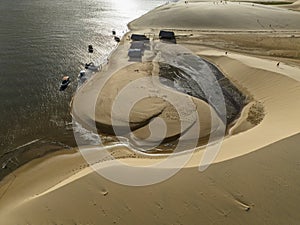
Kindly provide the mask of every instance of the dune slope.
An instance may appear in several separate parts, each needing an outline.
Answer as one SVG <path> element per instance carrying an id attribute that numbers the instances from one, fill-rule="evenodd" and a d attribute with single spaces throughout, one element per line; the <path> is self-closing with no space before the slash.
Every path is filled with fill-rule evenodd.
<path id="1" fill-rule="evenodd" d="M 131 29 L 146 28 L 150 27 L 153 28 L 176 29 L 218 30 L 287 30 L 300 29 L 299 18 L 299 12 L 293 12 L 283 9 L 270 6 L 248 3 L 227 2 L 223 1 L 222 3 L 208 2 L 192 2 L 186 5 L 183 2 L 164 5 L 144 15 L 138 19 L 130 23 L 129 26 Z"/>

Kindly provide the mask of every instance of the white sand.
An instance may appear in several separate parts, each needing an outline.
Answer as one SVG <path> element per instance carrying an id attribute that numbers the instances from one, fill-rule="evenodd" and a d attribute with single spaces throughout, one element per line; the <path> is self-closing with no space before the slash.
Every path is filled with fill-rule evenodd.
<path id="1" fill-rule="evenodd" d="M 213 165 L 203 172 L 198 171 L 201 158 L 206 153 L 204 148 L 197 150 L 188 163 L 179 173 L 162 183 L 145 187 L 132 187 L 120 185 L 107 180 L 95 173 L 78 152 L 70 154 L 54 154 L 42 159 L 38 159 L 20 168 L 0 183 L 0 222 L 6 225 L 25 224 L 154 224 L 237 224 L 297 224 L 300 220 L 298 206 L 300 193 L 299 166 L 300 99 L 300 87 L 299 83 L 300 71 L 300 59 L 293 59 L 293 64 L 289 59 L 268 58 L 230 51 L 226 56 L 223 50 L 199 45 L 192 41 L 185 41 L 183 45 L 216 65 L 240 90 L 248 95 L 251 101 L 222 144 Z M 249 29 L 264 29 L 254 24 L 258 19 L 267 24 L 272 18 L 272 26 L 284 29 L 288 35 L 293 34 L 293 29 L 299 29 L 299 13 L 287 10 L 276 9 L 272 7 L 233 3 L 217 6 L 210 3 L 190 3 L 187 8 L 183 3 L 163 6 L 135 21 L 130 25 L 135 29 L 143 29 L 148 26 L 156 28 L 164 27 L 181 29 L 188 34 L 194 29 L 198 31 L 202 29 L 243 29 L 245 33 Z M 101 115 L 93 114 L 95 105 L 97 109 L 100 84 L 104 83 L 107 74 L 117 71 L 121 65 L 127 66 L 111 79 L 110 84 L 105 93 L 113 97 L 116 88 L 128 83 L 134 76 L 145 77 L 150 65 L 128 63 L 123 57 L 125 53 L 120 47 L 112 57 L 108 66 L 85 85 L 75 97 L 73 104 L 75 108 L 73 113 L 80 118 L 86 127 L 93 126 L 93 119 L 103 119 Z M 123 147 L 112 147 L 109 152 L 124 163 L 134 166 L 140 175 L 130 179 L 147 179 L 143 174 L 147 171 L 164 172 L 178 165 L 169 165 L 163 169 L 147 168 L 143 166 L 162 161 L 165 158 L 152 156 L 140 156 Z M 135 123 L 144 120 L 144 115 L 153 115 L 165 103 L 156 98 L 138 104 L 131 118 Z M 96 156 L 92 165 L 104 171 L 112 170 L 117 175 L 125 174 L 124 167 L 115 165 L 118 160 L 98 162 Z M 132 73 L 122 79 L 117 75 L 122 76 L 136 66 L 141 70 L 139 74 Z M 98 154 L 99 148 L 88 149 L 92 158 Z M 245 52 L 250 47 L 245 45 L 238 47 Z M 101 107 L 110 106 L 103 110 L 109 112 L 111 104 L 105 104 Z M 158 107 L 144 107 L 154 102 Z M 208 107 L 204 102 L 199 102 L 202 108 Z M 202 7 L 204 15 L 195 14 L 195 10 L 202 13 Z M 225 10 L 219 13 L 220 6 Z M 275 65 L 281 60 L 279 67 Z M 109 121 L 109 115 L 104 121 Z M 275 48 L 279 44 L 274 42 Z"/>
<path id="2" fill-rule="evenodd" d="M 271 6 L 248 3 L 227 2 L 223 1 L 222 3 L 204 2 L 192 2 L 186 5 L 182 2 L 178 4 L 175 3 L 162 6 L 157 9 L 146 14 L 140 18 L 130 23 L 130 29 L 150 28 L 180 29 L 213 30 L 292 30 L 300 28 L 299 19 L 299 13 L 290 11 L 276 7 Z"/>

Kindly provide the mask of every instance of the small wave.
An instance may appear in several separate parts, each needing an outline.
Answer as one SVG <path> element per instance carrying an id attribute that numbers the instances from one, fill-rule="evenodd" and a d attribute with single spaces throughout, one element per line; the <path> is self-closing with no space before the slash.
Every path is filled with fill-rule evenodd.
<path id="1" fill-rule="evenodd" d="M 11 150 L 6 152 L 5 154 L 12 152 L 13 152 L 22 148 L 26 147 L 35 143 L 41 140 L 41 137 L 40 139 L 36 139 L 32 141 L 26 143 L 15 148 Z"/>
<path id="2" fill-rule="evenodd" d="M 93 133 L 93 132 L 88 130 L 83 127 L 77 122 L 76 122 L 73 117 L 73 129 L 76 141 L 79 146 L 84 145 L 97 145 L 101 144 L 101 140 L 98 134 Z"/>

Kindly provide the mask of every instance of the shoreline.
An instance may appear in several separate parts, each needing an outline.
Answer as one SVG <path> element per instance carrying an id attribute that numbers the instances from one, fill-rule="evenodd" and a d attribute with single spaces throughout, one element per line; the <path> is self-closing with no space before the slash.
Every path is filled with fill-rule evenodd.
<path id="1" fill-rule="evenodd" d="M 268 30 L 264 31 L 260 30 L 260 31 L 255 30 L 251 31 L 247 30 L 201 30 L 193 30 L 177 29 L 173 28 L 169 30 L 171 30 L 183 32 L 190 32 L 188 31 L 194 32 L 207 33 L 205 32 L 212 33 L 220 33 L 218 32 L 225 33 L 246 33 L 244 34 L 253 33 L 258 33 L 263 32 L 270 33 L 274 33 L 274 31 L 272 30 Z M 129 34 L 134 32 L 134 30 L 131 26 L 131 23 L 140 18 L 138 18 L 128 23 L 128 25 L 129 31 L 124 34 L 121 39 L 121 43 L 125 41 L 125 40 L 128 35 Z M 115 53 L 118 48 L 120 43 L 119 42 L 113 50 L 112 50 L 108 56 L 108 60 Z M 286 33 L 290 34 L 292 32 L 293 34 L 293 31 L 287 30 L 284 30 L 280 31 L 275 31 L 276 34 L 281 33 Z M 16 169 L 25 165 L 32 160 L 36 159 L 34 158 L 29 161 L 14 169 L 12 172 Z M 108 63 L 107 61 L 104 65 L 101 70 L 105 67 L 109 67 Z M 162 4 L 164 5 L 159 6 L 152 10 L 150 12 L 163 6 L 167 4 Z M 48 155 L 48 154 L 52 154 L 51 151 L 50 153 L 46 153 L 43 157 Z M 84 83 L 84 84 L 79 87 L 82 88 L 87 82 Z M 299 34 L 300 36 L 300 31 L 296 30 Z M 71 106 L 73 99 L 74 95 L 70 104 Z M 145 153 L 141 152 L 142 156 Z M 207 56 L 203 56 L 206 58 L 207 60 Z M 65 148 L 61 148 L 62 151 Z M 55 150 L 55 152 L 57 151 L 61 151 L 59 150 Z M 151 152 L 150 154 L 147 156 L 151 156 Z M 170 155 L 166 153 L 166 156 Z M 36 157 L 40 159 L 40 156 Z M 234 123 L 232 126 L 235 127 Z M 269 56 L 268 58 L 273 58 Z M 238 122 L 239 118 L 237 118 Z M 258 56 L 262 57 L 261 55 Z M 216 66 L 218 66 L 217 63 Z M 147 14 L 146 12 L 145 15 Z M 248 54 L 251 55 L 253 54 Z"/>
<path id="2" fill-rule="evenodd" d="M 178 38 L 178 44 L 190 50 L 196 55 L 214 64 L 243 93 L 250 96 L 249 104 L 244 107 L 239 117 L 221 144 L 217 156 L 206 170 L 199 172 L 200 161 L 206 153 L 205 147 L 196 148 L 189 160 L 176 175 L 155 185 L 135 187 L 117 184 L 99 175 L 96 171 L 109 171 L 121 177 L 127 168 L 115 164 L 119 162 L 131 166 L 141 173 L 132 179 L 144 180 L 147 167 L 163 161 L 169 156 L 140 155 L 124 146 L 108 146 L 104 147 L 113 158 L 100 156 L 97 147 L 83 147 L 91 161 L 86 161 L 79 150 L 73 149 L 71 153 L 64 151 L 50 154 L 27 163 L 0 181 L 0 217 L 7 225 L 26 222 L 33 224 L 43 224 L 46 220 L 64 224 L 86 223 L 95 223 L 100 220 L 107 224 L 196 224 L 233 224 L 258 224 L 263 222 L 267 224 L 293 224 L 300 220 L 297 210 L 299 200 L 300 186 L 298 175 L 300 173 L 298 148 L 300 132 L 299 123 L 300 110 L 298 97 L 300 93 L 300 57 L 282 62 L 282 58 L 272 55 L 272 48 L 285 48 L 285 41 L 278 45 L 275 39 L 266 55 L 257 55 L 252 53 L 264 53 L 264 41 L 269 39 L 261 33 L 262 48 L 252 52 L 257 47 L 251 41 L 257 37 L 248 34 L 240 37 L 241 41 L 234 42 L 232 49 L 228 50 L 226 43 L 236 39 L 229 37 L 217 37 L 211 41 L 216 47 L 204 45 L 200 42 L 201 38 L 210 38 L 203 32 L 187 29 L 179 32 L 187 37 Z M 111 72 L 120 74 L 116 79 L 112 79 L 109 88 L 114 90 L 121 77 L 123 80 L 143 77 L 149 69 L 149 65 L 131 63 L 121 70 L 117 69 L 122 63 L 121 56 L 125 53 L 119 45 L 112 53 L 107 66 L 101 73 Z M 100 87 L 95 84 L 105 82 L 98 73 L 83 85 L 97 93 Z M 171 168 L 178 168 L 176 163 L 160 169 L 164 172 Z M 142 15 L 138 20 L 143 24 L 148 22 Z M 150 29 L 142 29 L 130 31 L 144 33 Z M 150 101 L 146 104 L 165 104 L 160 102 Z M 96 106 L 86 103 L 83 108 L 88 107 L 92 108 Z M 288 57 L 287 52 L 282 51 L 277 53 Z M 206 104 L 198 102 L 198 106 L 205 108 Z M 158 7 L 148 13 L 156 12 L 161 7 Z M 126 32 L 121 41 L 125 42 Z M 29 212 L 36 211 L 35 217 Z M 139 73 L 131 73 L 138 68 Z M 186 153 L 177 154 L 179 158 Z M 143 103 L 139 109 L 145 109 Z M 157 32 L 160 28 L 150 30 Z M 154 167 L 149 171 L 157 171 Z M 294 65 L 289 61 L 294 59 Z M 78 208 L 83 210 L 78 214 Z M 177 14 L 179 21 L 181 15 Z M 251 43 L 250 48 L 246 43 Z M 192 32 L 194 36 L 188 36 Z M 290 30 L 289 35 L 294 33 Z M 280 65 L 276 66 L 277 61 Z"/>
<path id="3" fill-rule="evenodd" d="M 27 147 L 28 144 L 34 144 L 36 140 L 33 140 L 10 151 L 3 154 L 0 163 L 0 182 L 7 176 L 8 176 L 14 173 L 14 171 L 36 159 L 38 159 L 46 157 L 49 155 L 56 154 L 56 152 L 63 152 L 67 149 L 73 151 L 76 149 L 76 146 L 72 147 L 73 146 L 68 146 L 62 143 L 57 143 L 54 141 L 50 140 L 46 141 L 50 143 L 45 144 L 44 148 L 48 145 L 54 145 L 45 150 L 41 149 L 41 147 L 37 147 L 36 149 L 30 150 L 29 151 L 25 150 L 27 154 L 31 155 L 29 156 L 31 157 L 27 158 L 23 156 L 16 156 L 20 154 L 21 153 L 17 151 L 23 147 Z M 108 57 L 103 57 L 103 59 L 107 58 L 108 60 L 114 52 L 115 52 L 118 47 L 118 43 L 113 50 L 106 56 Z M 108 62 L 106 61 L 99 65 L 101 69 L 99 72 L 102 70 L 102 67 L 107 66 Z M 83 82 L 78 88 L 74 93 L 75 93 L 87 83 Z M 122 35 L 121 42 L 123 38 L 131 31 L 127 31 L 126 33 Z M 73 99 L 74 95 L 73 93 L 71 100 L 69 104 L 71 110 L 71 106 Z M 32 156 L 36 151 L 38 151 L 36 155 Z M 12 156 L 7 157 L 5 156 L 10 155 Z M 37 139 L 39 141 L 43 139 Z M 16 163 L 21 163 L 17 165 L 16 164 Z M 91 76 L 93 77 L 95 74 Z"/>

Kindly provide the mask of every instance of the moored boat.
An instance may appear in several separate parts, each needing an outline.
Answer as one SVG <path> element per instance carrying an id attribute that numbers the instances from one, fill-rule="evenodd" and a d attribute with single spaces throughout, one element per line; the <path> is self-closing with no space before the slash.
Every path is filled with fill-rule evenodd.
<path id="1" fill-rule="evenodd" d="M 70 80 L 69 76 L 64 76 L 62 79 L 61 86 L 60 84 L 60 89 L 58 90 L 63 91 L 69 86 L 69 85 L 71 81 Z"/>

